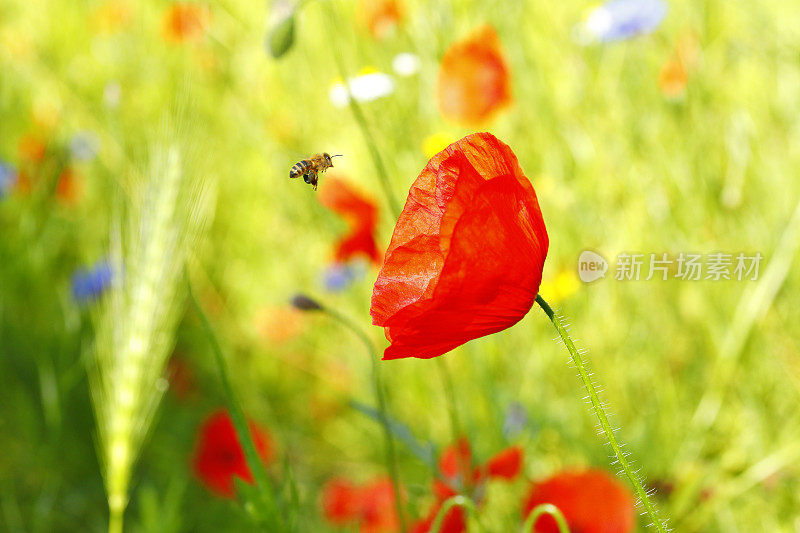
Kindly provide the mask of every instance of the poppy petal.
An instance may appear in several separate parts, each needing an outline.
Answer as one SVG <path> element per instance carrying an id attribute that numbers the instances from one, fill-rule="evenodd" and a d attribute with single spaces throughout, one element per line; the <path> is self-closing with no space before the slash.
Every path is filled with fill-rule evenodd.
<path id="1" fill-rule="evenodd" d="M 438 533 L 462 533 L 466 532 L 466 517 L 462 508 L 456 505 L 450 509 L 445 516 Z M 432 508 L 426 518 L 411 526 L 411 533 L 430 533 L 433 523 L 441 508 L 441 502 Z"/>
<path id="2" fill-rule="evenodd" d="M 534 483 L 524 506 L 524 516 L 528 515 L 536 506 L 546 503 L 553 504 L 561 510 L 571 530 L 583 533 L 629 533 L 635 529 L 635 510 L 633 496 L 625 485 L 605 471 L 596 469 L 578 472 L 563 472 L 539 483 Z M 557 533 L 559 529 L 554 519 L 549 516 L 543 516 L 536 522 L 535 531 L 541 533 Z"/>
<path id="3" fill-rule="evenodd" d="M 465 479 L 464 472 L 469 471 L 472 459 L 470 446 L 468 440 L 462 436 L 455 445 L 448 446 L 441 454 L 438 465 L 442 475 L 451 480 L 460 477 Z"/>
<path id="4" fill-rule="evenodd" d="M 502 451 L 493 457 L 489 459 L 486 465 L 486 472 L 489 477 L 497 478 L 512 479 L 518 475 L 521 469 L 523 460 L 523 449 L 517 446 L 514 446 Z"/>
<path id="5" fill-rule="evenodd" d="M 364 255 L 376 264 L 380 263 L 380 257 L 375 238 L 378 215 L 378 210 L 376 205 L 372 200 L 358 192 L 344 181 L 336 178 L 332 178 L 326 181 L 320 192 L 319 199 L 321 204 L 335 212 L 347 221 L 350 227 L 349 233 L 342 238 L 336 246 L 335 257 L 337 261 L 344 262 L 360 254 Z"/>
<path id="6" fill-rule="evenodd" d="M 360 533 L 375 533 L 396 531 L 399 523 L 396 510 L 393 485 L 389 478 L 380 478 L 364 485 L 356 485 L 345 479 L 337 478 L 328 482 L 323 489 L 322 502 L 323 512 L 327 520 L 333 524 L 343 526 L 352 523 L 358 523 Z"/>
<path id="7" fill-rule="evenodd" d="M 359 499 L 360 493 L 357 487 L 347 480 L 338 478 L 330 481 L 323 487 L 322 496 L 322 501 L 323 513 L 327 520 L 334 524 L 345 524 L 353 520 L 359 516 L 361 508 Z"/>

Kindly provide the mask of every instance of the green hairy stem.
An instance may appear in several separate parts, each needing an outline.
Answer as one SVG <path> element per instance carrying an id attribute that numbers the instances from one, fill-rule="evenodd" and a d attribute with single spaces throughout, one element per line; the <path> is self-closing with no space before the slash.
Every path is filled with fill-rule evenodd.
<path id="1" fill-rule="evenodd" d="M 581 353 L 575 346 L 561 318 L 555 314 L 550 306 L 541 296 L 537 295 L 536 302 L 544 311 L 553 324 L 570 355 L 588 394 L 588 398 L 594 411 L 597 416 L 604 434 L 613 451 L 615 457 L 621 468 L 622 472 L 629 480 L 645 512 L 655 529 L 660 533 L 666 533 L 668 529 L 663 520 L 659 517 L 655 506 L 650 499 L 640 477 L 633 468 L 628 459 L 627 453 L 622 450 L 622 446 L 616 436 L 605 409 L 598 395 L 596 387 Z"/>

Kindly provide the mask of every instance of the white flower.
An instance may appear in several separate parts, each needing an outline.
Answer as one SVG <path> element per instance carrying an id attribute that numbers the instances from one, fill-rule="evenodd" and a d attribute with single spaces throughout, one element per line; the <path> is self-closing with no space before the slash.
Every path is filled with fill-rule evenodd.
<path id="1" fill-rule="evenodd" d="M 349 101 L 348 88 L 354 99 L 359 102 L 366 102 L 375 100 L 389 95 L 394 91 L 394 81 L 393 77 L 387 74 L 378 72 L 373 72 L 348 79 L 347 86 L 340 82 L 333 85 L 329 92 L 329 97 L 334 106 L 339 107 L 344 107 L 348 105 Z"/>
<path id="2" fill-rule="evenodd" d="M 417 73 L 421 66 L 421 61 L 419 57 L 410 53 L 400 53 L 394 57 L 392 64 L 393 69 L 397 75 L 405 77 L 411 76 Z"/>
<path id="3" fill-rule="evenodd" d="M 104 88 L 103 96 L 103 100 L 106 106 L 110 108 L 115 108 L 119 105 L 122 91 L 119 83 L 115 81 L 109 81 Z"/>

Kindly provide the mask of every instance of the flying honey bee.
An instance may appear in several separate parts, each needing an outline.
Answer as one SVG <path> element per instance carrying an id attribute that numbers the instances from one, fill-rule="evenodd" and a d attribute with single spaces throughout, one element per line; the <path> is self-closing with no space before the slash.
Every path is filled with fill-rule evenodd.
<path id="1" fill-rule="evenodd" d="M 316 192 L 318 183 L 318 174 L 325 171 L 329 168 L 333 167 L 332 161 L 332 157 L 342 156 L 342 154 L 331 155 L 327 153 L 321 153 L 315 155 L 309 159 L 302 160 L 292 166 L 289 175 L 290 178 L 297 178 L 302 176 L 305 182 L 311 185 Z"/>

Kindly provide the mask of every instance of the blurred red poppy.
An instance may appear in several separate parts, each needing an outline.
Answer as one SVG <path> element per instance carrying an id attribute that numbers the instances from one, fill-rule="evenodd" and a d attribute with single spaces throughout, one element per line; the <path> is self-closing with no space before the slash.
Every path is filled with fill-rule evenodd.
<path id="1" fill-rule="evenodd" d="M 485 468 L 486 476 L 492 478 L 513 479 L 518 475 L 522 467 L 523 455 L 523 450 L 519 447 L 514 446 L 502 451 L 493 457 L 486 463 Z"/>
<path id="2" fill-rule="evenodd" d="M 692 33 L 686 33 L 677 42 L 675 46 L 675 51 L 671 58 L 666 61 L 659 72 L 658 84 L 663 95 L 669 98 L 674 98 L 680 96 L 685 92 L 689 77 L 689 73 L 695 68 L 698 58 L 698 54 L 699 46 L 696 39 Z"/>
<path id="3" fill-rule="evenodd" d="M 462 486 L 466 491 L 470 491 L 477 487 L 488 479 L 495 478 L 510 480 L 516 477 L 521 470 L 524 453 L 521 447 L 513 446 L 505 449 L 493 456 L 484 464 L 473 468 L 471 450 L 469 442 L 463 438 L 456 444 L 445 449 L 439 459 L 439 469 L 444 483 L 452 487 Z"/>
<path id="4" fill-rule="evenodd" d="M 467 531 L 466 522 L 466 517 L 463 508 L 455 506 L 451 508 L 445 516 L 438 533 L 463 533 Z M 447 499 L 457 493 L 453 493 L 437 502 L 431 509 L 424 519 L 412 525 L 411 529 L 412 533 L 430 533 L 433 523 L 441 508 L 442 503 Z"/>
<path id="5" fill-rule="evenodd" d="M 46 145 L 39 137 L 31 133 L 28 133 L 19 138 L 18 145 L 18 151 L 20 159 L 23 162 L 37 163 L 42 161 L 46 154 Z"/>
<path id="6" fill-rule="evenodd" d="M 163 25 L 164 36 L 168 41 L 179 42 L 193 41 L 202 38 L 208 25 L 210 18 L 210 12 L 208 8 L 202 4 L 191 2 L 177 2 L 172 4 L 164 16 Z"/>
<path id="7" fill-rule="evenodd" d="M 537 506 L 546 503 L 554 504 L 563 514 L 571 531 L 586 533 L 625 533 L 633 531 L 635 526 L 635 511 L 633 495 L 620 481 L 605 471 L 597 469 L 583 471 L 563 472 L 541 482 L 534 483 L 523 508 L 525 517 Z M 535 531 L 541 533 L 558 533 L 558 528 L 554 519 L 548 515 L 540 517 L 535 526 Z"/>
<path id="8" fill-rule="evenodd" d="M 199 439 L 193 456 L 193 466 L 195 473 L 207 488 L 219 496 L 231 498 L 235 496 L 234 476 L 249 483 L 253 482 L 252 472 L 247 464 L 245 456 L 229 413 L 223 410 L 216 410 L 204 421 L 199 431 Z M 264 462 L 269 462 L 273 456 L 273 444 L 268 434 L 250 421 L 249 427 L 258 452 Z"/>
<path id="9" fill-rule="evenodd" d="M 16 189 L 20 194 L 25 195 L 30 194 L 32 189 L 32 184 L 30 176 L 24 171 L 19 171 L 17 175 Z"/>
<path id="10" fill-rule="evenodd" d="M 397 531 L 399 522 L 397 515 L 392 484 L 390 478 L 381 478 L 361 486 L 356 485 L 345 479 L 338 478 L 329 481 L 323 489 L 322 498 L 323 513 L 328 521 L 339 526 L 345 526 L 349 524 L 357 524 L 361 533 L 376 533 Z"/>
<path id="11" fill-rule="evenodd" d="M 111 34 L 118 31 L 126 25 L 131 20 L 131 8 L 125 1 L 119 0 L 109 0 L 94 8 L 91 18 L 92 24 L 97 32 Z"/>
<path id="12" fill-rule="evenodd" d="M 257 310 L 254 316 L 254 325 L 256 332 L 260 338 L 273 344 L 277 344 L 285 342 L 299 335 L 306 326 L 308 318 L 306 314 L 291 306 L 285 305 L 283 306 L 266 306 Z"/>
<path id="13" fill-rule="evenodd" d="M 71 167 L 66 167 L 59 174 L 55 192 L 57 200 L 63 205 L 75 205 L 81 198 L 83 191 L 83 183 L 77 173 Z"/>
<path id="14" fill-rule="evenodd" d="M 335 254 L 336 261 L 345 262 L 354 257 L 360 255 L 367 256 L 374 264 L 379 264 L 381 259 L 376 243 L 375 234 L 377 224 L 378 210 L 376 205 L 372 200 L 358 192 L 343 180 L 335 178 L 330 178 L 324 182 L 319 197 L 320 203 L 338 214 L 348 222 L 350 230 L 337 244 Z"/>
<path id="15" fill-rule="evenodd" d="M 189 400 L 196 387 L 196 380 L 194 371 L 188 359 L 177 353 L 173 353 L 167 364 L 166 374 L 169 384 L 169 390 L 178 400 L 185 401 Z"/>
<path id="16" fill-rule="evenodd" d="M 406 204 L 397 224 L 372 296 L 371 313 L 373 324 L 383 326 L 391 345 L 385 350 L 383 360 L 408 357 L 429 358 L 441 355 L 470 340 L 506 329 L 520 320 L 531 308 L 539 287 L 549 242 L 534 188 L 523 173 L 512 150 L 489 133 L 476 133 L 461 139 L 432 158 L 411 187 Z"/>
<path id="17" fill-rule="evenodd" d="M 676 97 L 683 93 L 686 87 L 688 76 L 686 69 L 680 59 L 676 58 L 670 58 L 662 67 L 659 74 L 659 86 L 663 94 L 668 97 Z"/>
<path id="18" fill-rule="evenodd" d="M 395 27 L 399 24 L 403 17 L 403 8 L 399 0 L 359 0 L 356 13 L 359 21 L 365 26 L 375 38 L 380 39 L 387 37 Z"/>
<path id="19" fill-rule="evenodd" d="M 497 112 L 512 102 L 510 76 L 509 68 L 502 52 L 497 34 L 491 26 L 486 25 L 478 29 L 469 37 L 450 46 L 443 57 L 439 71 L 437 96 L 440 110 L 444 118 L 469 125 L 479 125 L 486 122 Z"/>
<path id="20" fill-rule="evenodd" d="M 427 533 L 445 501 L 461 492 L 471 496 L 479 505 L 483 496 L 485 482 L 489 479 L 501 479 L 510 480 L 516 477 L 521 470 L 523 458 L 523 450 L 516 446 L 510 447 L 493 456 L 484 464 L 476 467 L 472 467 L 472 457 L 469 442 L 462 438 L 456 444 L 445 449 L 440 456 L 438 464 L 441 477 L 435 480 L 433 486 L 436 502 L 426 517 L 411 528 L 414 533 Z M 444 533 L 461 533 L 466 531 L 466 518 L 462 507 L 454 507 L 446 514 L 440 531 Z"/>

